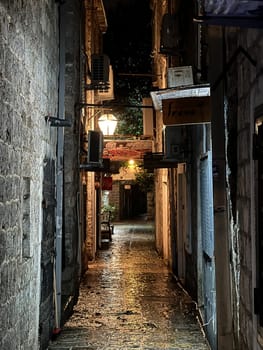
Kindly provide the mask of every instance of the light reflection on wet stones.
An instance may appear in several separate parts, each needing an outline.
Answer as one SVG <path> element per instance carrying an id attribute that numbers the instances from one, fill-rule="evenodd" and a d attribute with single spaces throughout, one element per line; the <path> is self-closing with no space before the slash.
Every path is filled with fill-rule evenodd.
<path id="1" fill-rule="evenodd" d="M 115 230 L 112 243 L 107 243 L 98 253 L 97 261 L 91 263 L 89 268 L 82 281 L 78 303 L 75 307 L 74 313 L 65 326 L 60 336 L 50 345 L 49 350 L 67 349 L 122 350 L 142 349 L 147 350 L 165 349 L 170 350 L 184 349 L 205 350 L 209 348 L 198 323 L 195 305 L 189 297 L 177 284 L 174 278 L 168 271 L 163 261 L 155 251 L 154 237 L 151 224 L 146 222 L 128 226 L 124 224 L 115 225 Z"/>

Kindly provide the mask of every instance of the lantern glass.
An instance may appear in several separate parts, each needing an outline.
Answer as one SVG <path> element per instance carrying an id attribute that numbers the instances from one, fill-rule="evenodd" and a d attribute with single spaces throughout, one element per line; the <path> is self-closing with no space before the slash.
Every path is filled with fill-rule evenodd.
<path id="1" fill-rule="evenodd" d="M 117 124 L 117 118 L 112 114 L 104 114 L 99 117 L 98 122 L 99 127 L 103 134 L 104 135 L 113 135 L 115 131 Z"/>

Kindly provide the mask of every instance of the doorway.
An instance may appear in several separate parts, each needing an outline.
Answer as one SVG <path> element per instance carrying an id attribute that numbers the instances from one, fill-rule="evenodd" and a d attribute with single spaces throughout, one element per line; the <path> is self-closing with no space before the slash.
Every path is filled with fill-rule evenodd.
<path id="1" fill-rule="evenodd" d="M 212 349 L 216 349 L 217 340 L 216 303 L 215 267 L 214 252 L 214 224 L 213 201 L 212 163 L 212 152 L 208 151 L 200 160 L 200 181 L 201 227 L 202 254 L 201 258 L 202 262 L 202 267 L 203 277 L 202 281 L 203 285 L 203 304 L 202 315 L 204 319 L 205 329 L 206 334 Z"/>
<path id="2" fill-rule="evenodd" d="M 147 194 L 140 190 L 138 185 L 131 183 L 125 183 L 120 185 L 120 219 L 125 220 L 134 219 L 138 217 L 143 217 L 147 212 Z"/>
<path id="3" fill-rule="evenodd" d="M 191 210 L 190 206 L 189 193 L 190 189 L 189 187 L 187 178 L 189 175 L 186 170 L 186 163 L 179 163 L 177 169 L 177 233 L 177 267 L 178 265 L 177 273 L 178 277 L 184 285 L 186 270 L 186 253 L 190 254 L 192 253 L 191 240 Z"/>
<path id="4" fill-rule="evenodd" d="M 186 223 L 186 204 L 187 206 L 186 199 L 186 176 L 183 165 L 179 164 L 177 174 L 177 209 L 178 207 L 177 216 L 177 233 L 178 231 L 177 240 L 177 249 L 178 271 L 178 277 L 184 284 L 185 276 L 185 249 Z"/>

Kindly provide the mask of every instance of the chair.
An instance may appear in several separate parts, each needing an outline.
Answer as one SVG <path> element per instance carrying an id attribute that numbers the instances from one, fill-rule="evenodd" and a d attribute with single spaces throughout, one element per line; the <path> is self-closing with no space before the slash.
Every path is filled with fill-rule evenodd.
<path id="1" fill-rule="evenodd" d="M 112 235 L 114 232 L 114 227 L 111 222 L 111 213 L 110 211 L 106 211 L 102 213 L 101 220 L 101 239 L 107 239 L 110 241 L 112 241 Z"/>

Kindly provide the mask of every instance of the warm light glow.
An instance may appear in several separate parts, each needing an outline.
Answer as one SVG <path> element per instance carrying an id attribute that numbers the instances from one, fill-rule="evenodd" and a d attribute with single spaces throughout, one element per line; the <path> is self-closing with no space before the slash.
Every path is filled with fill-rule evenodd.
<path id="1" fill-rule="evenodd" d="M 103 114 L 98 120 L 98 124 L 101 131 L 102 131 L 103 135 L 113 135 L 117 125 L 117 118 L 112 114 Z"/>
<path id="2" fill-rule="evenodd" d="M 128 168 L 133 169 L 136 167 L 136 162 L 132 159 L 131 158 L 128 162 Z"/>
<path id="3" fill-rule="evenodd" d="M 131 160 L 128 161 L 130 162 L 128 162 L 130 166 L 134 166 L 135 162 L 132 158 Z"/>
<path id="4" fill-rule="evenodd" d="M 256 119 L 255 124 L 255 131 L 257 135 L 258 133 L 258 128 L 262 125 L 263 121 L 263 117 L 260 117 Z"/>

